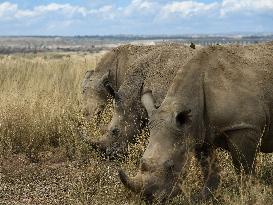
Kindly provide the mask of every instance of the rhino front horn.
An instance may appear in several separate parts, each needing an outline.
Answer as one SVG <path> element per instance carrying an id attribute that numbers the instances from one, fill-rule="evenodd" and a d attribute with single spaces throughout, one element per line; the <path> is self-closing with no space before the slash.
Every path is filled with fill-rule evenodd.
<path id="1" fill-rule="evenodd" d="M 138 183 L 135 182 L 135 180 L 130 179 L 121 168 L 119 171 L 118 169 L 118 174 L 120 179 L 124 186 L 134 192 L 138 192 L 142 189 L 141 188 L 138 184 Z"/>

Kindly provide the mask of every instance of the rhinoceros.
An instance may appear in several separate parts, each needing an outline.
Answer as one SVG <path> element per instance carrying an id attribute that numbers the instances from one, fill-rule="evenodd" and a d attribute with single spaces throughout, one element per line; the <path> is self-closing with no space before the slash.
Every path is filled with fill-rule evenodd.
<path id="1" fill-rule="evenodd" d="M 116 92 L 108 85 L 110 94 L 114 97 L 114 108 L 113 117 L 108 127 L 108 130 L 103 137 L 96 141 L 92 142 L 93 146 L 99 149 L 111 158 L 123 157 L 127 153 L 128 143 L 130 142 L 134 142 L 136 136 L 144 127 L 149 117 L 141 102 L 141 98 L 142 88 L 153 90 L 156 105 L 160 105 L 166 95 L 168 88 L 176 74 L 177 70 L 181 68 L 192 58 L 199 48 L 195 50 L 187 46 L 176 44 L 163 44 L 165 45 L 158 46 L 152 51 L 136 60 L 129 69 L 130 73 L 123 82 L 118 91 Z"/>
<path id="2" fill-rule="evenodd" d="M 128 69 L 131 64 L 142 55 L 145 55 L 154 49 L 157 46 L 146 46 L 128 45 L 124 45 L 116 48 L 105 54 L 102 58 L 99 63 L 94 70 L 87 71 L 82 82 L 83 104 L 83 110 L 84 114 L 87 118 L 96 117 L 100 118 L 100 113 L 102 112 L 106 105 L 110 96 L 108 91 L 108 85 L 110 85 L 114 90 L 118 90 L 121 85 L 128 74 Z"/>
<path id="3" fill-rule="evenodd" d="M 160 107 L 158 109 L 154 103 L 153 93 L 149 90 L 145 90 L 142 97 L 142 101 L 151 117 L 149 122 L 150 134 L 149 143 L 140 162 L 140 170 L 135 177 L 128 177 L 123 170 L 118 171 L 121 182 L 129 189 L 137 193 L 142 193 L 146 200 L 150 201 L 157 200 L 161 202 L 176 195 L 182 190 L 178 188 L 179 175 L 183 172 L 183 168 L 190 157 L 189 153 L 193 152 L 200 163 L 204 176 L 204 187 L 200 193 L 204 200 L 217 188 L 220 180 L 215 150 L 221 148 L 227 150 L 231 155 L 235 169 L 239 172 L 244 171 L 247 175 L 255 173 L 255 158 L 257 150 L 268 154 L 273 151 L 273 44 L 261 44 L 263 45 L 239 46 L 214 46 L 202 49 L 183 68 L 179 70 Z"/>

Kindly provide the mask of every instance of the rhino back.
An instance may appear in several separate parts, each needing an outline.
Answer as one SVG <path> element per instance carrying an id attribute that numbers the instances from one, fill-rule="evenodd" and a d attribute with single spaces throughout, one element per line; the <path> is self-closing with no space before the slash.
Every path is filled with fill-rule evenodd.
<path id="1" fill-rule="evenodd" d="M 235 126 L 237 124 L 243 123 L 256 124 L 260 123 L 265 124 L 265 113 L 264 109 L 268 109 L 272 116 L 273 93 L 273 47 L 269 45 L 254 45 L 250 46 L 229 46 L 211 47 L 206 49 L 207 57 L 207 63 L 204 69 L 204 82 L 207 108 L 208 114 L 214 123 L 221 127 Z"/>
<path id="2" fill-rule="evenodd" d="M 111 78 L 110 80 L 114 86 L 118 89 L 125 79 L 128 74 L 131 74 L 128 70 L 133 63 L 135 61 L 142 56 L 145 55 L 150 52 L 156 48 L 156 46 L 147 46 L 127 45 L 123 45 L 118 47 L 111 50 L 111 51 L 106 53 L 102 58 L 95 69 L 95 74 L 97 78 L 100 78 L 106 73 L 110 70 L 111 74 Z"/>
<path id="3" fill-rule="evenodd" d="M 168 89 L 174 78 L 178 70 L 182 68 L 197 52 L 200 48 L 195 50 L 187 46 L 176 44 L 165 44 L 163 45 L 158 45 L 151 51 L 146 55 L 142 56 L 136 60 L 128 70 L 130 73 L 124 82 L 120 89 L 127 96 L 132 100 L 136 98 L 140 99 L 140 89 L 143 87 L 152 90 L 155 99 L 158 106 L 162 103 L 163 99 L 164 99 Z"/>

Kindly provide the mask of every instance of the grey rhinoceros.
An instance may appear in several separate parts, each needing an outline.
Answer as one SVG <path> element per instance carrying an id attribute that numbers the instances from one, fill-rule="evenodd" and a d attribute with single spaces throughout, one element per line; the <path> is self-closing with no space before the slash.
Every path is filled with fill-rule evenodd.
<path id="1" fill-rule="evenodd" d="M 88 118 L 95 117 L 99 118 L 101 113 L 105 107 L 108 101 L 108 99 L 112 97 L 109 93 L 109 85 L 111 85 L 112 89 L 117 90 L 119 89 L 128 74 L 128 69 L 132 63 L 142 55 L 146 55 L 157 46 L 146 46 L 128 45 L 124 45 L 113 49 L 105 54 L 100 61 L 94 70 L 90 70 L 86 72 L 85 76 L 82 83 L 83 103 L 83 109 L 84 115 Z"/>
<path id="2" fill-rule="evenodd" d="M 143 194 L 148 201 L 158 200 L 162 202 L 179 193 L 178 183 L 179 177 L 188 158 L 190 152 L 194 152 L 202 168 L 205 183 L 201 195 L 205 198 L 217 188 L 220 180 L 218 172 L 217 160 L 215 154 L 215 149 L 221 148 L 230 152 L 236 171 L 243 171 L 247 174 L 254 173 L 255 155 L 258 150 L 265 153 L 273 152 L 273 44 L 264 44 L 248 46 L 215 46 L 202 49 L 198 54 L 191 59 L 187 65 L 180 69 L 173 81 L 161 106 L 157 110 L 151 91 L 145 90 L 142 99 L 150 116 L 150 135 L 149 142 L 140 164 L 140 170 L 135 177 L 128 177 L 123 170 L 119 170 L 119 176 L 123 184 L 132 191 Z"/>
<path id="3" fill-rule="evenodd" d="M 176 74 L 177 70 L 182 68 L 196 53 L 199 47 L 195 50 L 187 46 L 179 44 L 165 44 L 156 47 L 146 55 L 139 58 L 132 64 L 128 70 L 130 74 L 128 74 L 117 92 L 112 92 L 116 89 L 112 88 L 108 89 L 114 98 L 114 108 L 113 117 L 104 136 L 97 140 L 92 142 L 93 146 L 99 149 L 111 158 L 122 157 L 127 153 L 128 143 L 130 142 L 134 142 L 136 135 L 141 131 L 148 119 L 147 113 L 144 108 L 141 102 L 141 97 L 142 89 L 151 89 L 154 94 L 156 104 L 160 105 L 163 100 L 172 81 Z"/>

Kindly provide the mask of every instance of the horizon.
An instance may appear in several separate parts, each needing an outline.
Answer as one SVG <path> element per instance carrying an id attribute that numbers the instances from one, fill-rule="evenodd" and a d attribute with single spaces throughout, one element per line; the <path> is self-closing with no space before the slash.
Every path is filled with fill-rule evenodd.
<path id="1" fill-rule="evenodd" d="M 223 35 L 253 33 L 273 33 L 273 1 L 269 0 L 179 0 L 174 1 L 160 0 L 107 0 L 103 1 L 95 0 L 80 0 L 76 1 L 52 0 L 42 0 L 38 1 L 32 0 L 27 1 L 15 0 L 0 0 L 0 24 L 1 36 L 117 36 L 121 35 L 148 36 L 156 36 L 197 35 Z"/>
<path id="2" fill-rule="evenodd" d="M 236 36 L 249 37 L 253 36 L 257 37 L 268 36 L 272 36 L 273 32 L 235 32 L 233 33 L 195 33 L 175 34 L 104 34 L 84 35 L 86 34 L 80 35 L 1 35 L 0 33 L 0 37 L 50 37 L 124 37 L 128 38 L 133 37 L 131 38 L 138 37 L 143 38 L 156 37 L 160 37 L 169 38 L 167 37 L 173 38 L 178 37 L 176 38 L 185 37 L 193 38 L 196 37 L 232 37 Z"/>

